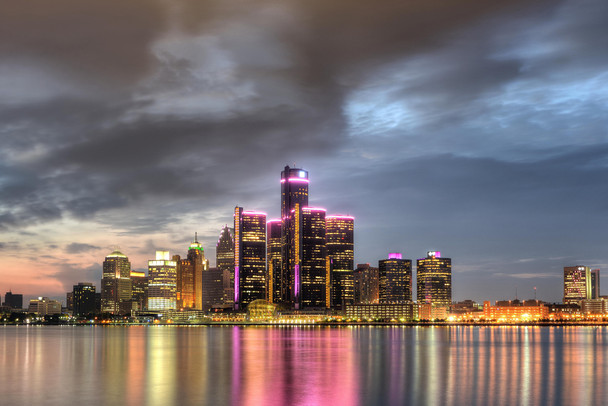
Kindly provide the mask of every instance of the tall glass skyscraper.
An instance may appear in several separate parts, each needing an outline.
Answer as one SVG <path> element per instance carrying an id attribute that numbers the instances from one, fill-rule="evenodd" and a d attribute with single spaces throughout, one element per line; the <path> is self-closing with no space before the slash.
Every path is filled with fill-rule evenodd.
<path id="1" fill-rule="evenodd" d="M 280 302 L 282 297 L 286 297 L 285 291 L 289 292 L 289 286 L 283 286 L 282 269 L 282 236 L 282 220 L 271 220 L 267 222 L 267 300 L 272 303 Z"/>
<path id="2" fill-rule="evenodd" d="M 235 248 L 234 255 L 235 260 L 234 295 L 234 303 L 235 309 L 243 309 L 254 300 L 266 298 L 266 213 L 251 211 L 244 211 L 242 207 L 236 206 L 234 214 Z"/>
<path id="3" fill-rule="evenodd" d="M 291 214 L 297 204 L 300 208 L 308 206 L 309 186 L 308 172 L 299 168 L 291 168 L 287 165 L 281 173 L 281 219 L 282 223 L 281 228 L 281 264 L 280 287 L 275 285 L 273 289 L 278 290 L 277 295 L 273 294 L 274 303 L 286 303 L 293 304 L 296 296 L 295 287 L 295 270 L 290 267 L 290 259 L 293 255 L 292 251 L 294 247 L 294 243 L 291 238 Z"/>
<path id="4" fill-rule="evenodd" d="M 327 307 L 327 290 L 328 270 L 327 266 L 325 210 L 320 208 L 300 207 L 297 202 L 295 207 L 290 216 L 290 238 L 293 244 L 291 251 L 290 266 L 294 276 L 294 304 L 296 309 L 308 307 Z"/>
<path id="5" fill-rule="evenodd" d="M 379 261 L 379 299 L 380 303 L 403 303 L 412 301 L 412 277 L 411 260 L 407 259 L 402 259 L 402 254 L 398 253 L 390 253 L 388 259 Z"/>
<path id="6" fill-rule="evenodd" d="M 450 306 L 452 302 L 451 263 L 451 258 L 442 258 L 440 251 L 429 251 L 426 258 L 417 260 L 417 273 L 416 277 L 417 285 L 417 302 L 420 304 L 431 304 L 441 306 Z"/>
<path id="7" fill-rule="evenodd" d="M 327 251 L 330 264 L 331 274 L 331 306 L 335 308 L 347 304 L 354 304 L 354 217 L 342 215 L 332 215 L 327 217 L 326 221 L 327 235 Z"/>
<path id="8" fill-rule="evenodd" d="M 127 256 L 118 250 L 116 250 L 104 258 L 101 285 L 101 311 L 105 313 L 118 314 L 125 314 L 131 312 L 131 297 L 132 297 L 130 276 L 131 266 Z"/>
<path id="9" fill-rule="evenodd" d="M 149 277 L 148 288 L 148 310 L 173 310 L 177 309 L 177 262 L 170 257 L 169 251 L 156 251 L 156 259 L 148 261 L 148 273 Z"/>
<path id="10" fill-rule="evenodd" d="M 234 265 L 235 261 L 234 254 L 234 230 L 225 225 L 221 232 L 216 245 L 216 267 L 222 272 L 223 284 L 223 303 L 232 305 L 234 302 Z"/>

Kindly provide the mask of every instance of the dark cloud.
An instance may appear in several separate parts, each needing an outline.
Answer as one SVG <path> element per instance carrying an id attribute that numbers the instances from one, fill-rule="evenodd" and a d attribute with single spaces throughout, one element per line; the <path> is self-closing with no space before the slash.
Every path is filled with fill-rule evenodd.
<path id="1" fill-rule="evenodd" d="M 130 83 L 138 79 L 150 67 L 151 59 L 147 50 L 149 45 L 162 31 L 167 21 L 160 2 L 144 0 L 93 2 L 95 1 L 61 0 L 51 3 L 35 0 L 27 2 L 12 2 L 3 5 L 3 12 L 0 18 L 0 53 L 3 57 L 31 63 L 53 66 L 70 80 L 77 80 L 79 86 L 89 86 L 101 92 L 106 86 Z"/>
<path id="2" fill-rule="evenodd" d="M 211 255 L 221 224 L 230 223 L 234 205 L 265 210 L 272 216 L 278 212 L 278 174 L 283 165 L 295 162 L 311 171 L 311 201 L 335 212 L 355 214 L 357 221 L 357 262 L 373 262 L 394 249 L 415 257 L 437 248 L 451 255 L 463 275 L 454 284 L 459 296 L 474 297 L 472 290 L 458 288 L 462 280 L 475 286 L 526 281 L 536 272 L 551 283 L 548 273 L 559 272 L 561 261 L 546 258 L 571 258 L 606 263 L 597 253 L 607 207 L 601 185 L 607 174 L 606 111 L 608 92 L 605 79 L 607 27 L 603 20 L 608 7 L 599 1 L 423 1 L 382 0 L 374 2 L 350 1 L 141 1 L 95 3 L 63 0 L 56 2 L 19 2 L 5 6 L 0 17 L 0 157 L 0 229 L 5 233 L 39 233 L 40 225 L 75 221 L 100 226 L 117 238 L 134 238 L 128 245 L 139 267 L 161 247 L 184 254 L 191 232 L 196 230 Z M 47 246 L 62 246 L 70 254 L 91 252 L 103 243 L 66 237 L 59 244 L 45 233 Z M 99 279 L 99 266 L 79 270 L 72 264 L 56 274 L 66 287 L 85 277 Z"/>
<path id="3" fill-rule="evenodd" d="M 76 254 L 84 252 L 95 251 L 100 249 L 100 247 L 89 244 L 83 243 L 78 243 L 74 242 L 69 244 L 65 247 L 65 252 L 69 254 Z"/>

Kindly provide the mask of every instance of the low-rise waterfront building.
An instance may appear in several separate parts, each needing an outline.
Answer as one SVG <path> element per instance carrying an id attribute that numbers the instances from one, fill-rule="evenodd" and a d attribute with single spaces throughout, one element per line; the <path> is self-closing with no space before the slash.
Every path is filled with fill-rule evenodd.
<path id="1" fill-rule="evenodd" d="M 549 310 L 541 301 L 529 301 L 521 302 L 516 300 L 514 301 L 497 301 L 495 307 L 491 305 L 490 301 L 484 301 L 484 318 L 487 320 L 506 321 L 510 322 L 529 321 L 543 319 L 547 319 L 549 315 Z"/>
<path id="2" fill-rule="evenodd" d="M 412 302 L 407 303 L 401 303 L 391 304 L 387 303 L 373 304 L 358 304 L 346 305 L 345 316 L 352 319 L 374 319 L 386 321 L 395 320 L 405 320 L 410 321 L 417 318 L 417 306 Z"/>
<path id="3" fill-rule="evenodd" d="M 29 304 L 28 311 L 30 313 L 34 313 L 40 315 L 61 314 L 62 309 L 61 302 L 51 299 L 47 297 L 40 297 L 37 299 L 32 299 Z"/>

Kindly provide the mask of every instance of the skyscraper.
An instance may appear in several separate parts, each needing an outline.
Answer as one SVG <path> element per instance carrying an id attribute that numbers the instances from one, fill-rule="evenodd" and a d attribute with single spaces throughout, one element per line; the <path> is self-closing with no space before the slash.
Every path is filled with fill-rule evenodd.
<path id="1" fill-rule="evenodd" d="M 104 259 L 103 266 L 103 271 L 101 283 L 101 311 L 105 313 L 118 314 L 125 314 L 131 311 L 131 281 L 130 277 L 131 265 L 127 256 L 122 253 L 118 250 L 115 250 Z"/>
<path id="2" fill-rule="evenodd" d="M 208 268 L 202 245 L 197 239 L 197 234 L 195 233 L 194 241 L 190 244 L 186 259 L 178 259 L 179 262 L 177 272 L 177 288 L 178 308 L 196 309 L 201 310 L 203 306 L 202 301 L 202 288 L 203 272 Z"/>
<path id="3" fill-rule="evenodd" d="M 273 295 L 273 302 L 293 304 L 295 296 L 295 280 L 294 269 L 290 267 L 290 260 L 294 246 L 291 236 L 291 213 L 295 208 L 297 203 L 301 209 L 308 206 L 309 185 L 308 172 L 299 168 L 291 168 L 287 165 L 281 173 L 281 219 L 282 223 L 281 228 L 281 249 L 282 251 L 280 283 L 273 283 L 273 289 L 278 292 Z M 273 270 L 273 274 L 277 271 Z"/>
<path id="4" fill-rule="evenodd" d="M 379 276 L 377 267 L 371 267 L 370 264 L 358 264 L 354 272 L 355 296 L 354 303 L 367 304 L 379 303 Z"/>
<path id="5" fill-rule="evenodd" d="M 177 307 L 177 262 L 170 257 L 169 251 L 156 251 L 156 259 L 148 261 L 148 272 L 149 276 L 148 289 L 148 310 L 156 311 L 157 310 L 175 310 Z"/>
<path id="6" fill-rule="evenodd" d="M 133 310 L 139 310 L 137 311 L 147 310 L 148 296 L 148 278 L 144 272 L 140 272 L 132 270 L 130 274 L 132 283 L 132 306 Z"/>
<path id="7" fill-rule="evenodd" d="M 578 266 L 564 267 L 564 304 L 577 304 L 582 300 L 590 299 L 592 295 L 591 286 L 591 281 L 590 268 L 586 266 L 582 266 Z"/>
<path id="8" fill-rule="evenodd" d="M 282 268 L 282 246 L 281 242 L 282 224 L 282 220 L 271 220 L 267 222 L 267 300 L 272 303 L 279 303 L 282 298 L 286 296 L 285 291 L 289 292 L 289 286 L 283 286 L 283 282 L 281 270 Z"/>
<path id="9" fill-rule="evenodd" d="M 73 315 L 84 315 L 91 314 L 96 312 L 96 287 L 91 283 L 83 283 L 81 282 L 73 286 L 72 297 L 73 305 Z"/>
<path id="10" fill-rule="evenodd" d="M 354 265 L 354 217 L 341 215 L 327 216 L 326 223 L 327 232 L 326 236 L 327 246 L 327 252 L 330 264 L 331 286 L 331 306 L 336 307 L 354 303 L 354 273 L 353 269 Z"/>
<path id="11" fill-rule="evenodd" d="M 242 207 L 237 206 L 234 213 L 235 247 L 234 253 L 235 263 L 235 276 L 234 280 L 235 292 L 234 301 L 235 309 L 243 309 L 251 302 L 258 299 L 266 299 L 266 283 L 265 279 L 266 267 L 266 213 L 251 211 L 244 211 Z"/>
<path id="12" fill-rule="evenodd" d="M 402 259 L 402 254 L 398 253 L 390 253 L 388 259 L 379 261 L 379 299 L 380 303 L 403 303 L 412 301 L 412 279 L 411 260 L 407 259 Z"/>
<path id="13" fill-rule="evenodd" d="M 290 239 L 293 245 L 291 250 L 290 269 L 294 276 L 294 304 L 297 309 L 307 307 L 327 307 L 327 284 L 328 276 L 326 245 L 326 210 L 319 208 L 301 207 L 298 202 L 290 215 Z"/>
<path id="14" fill-rule="evenodd" d="M 209 268 L 202 273 L 203 277 L 202 284 L 203 289 L 202 298 L 202 310 L 206 312 L 210 310 L 214 306 L 223 304 L 223 273 L 219 268 L 215 267 L 216 268 Z"/>
<path id="15" fill-rule="evenodd" d="M 216 246 L 216 265 L 222 273 L 224 290 L 223 297 L 223 304 L 234 304 L 234 247 L 234 230 L 230 228 L 226 225 L 222 230 Z"/>
<path id="16" fill-rule="evenodd" d="M 417 302 L 420 304 L 431 304 L 441 306 L 450 306 L 452 301 L 451 266 L 451 258 L 442 258 L 440 251 L 429 251 L 426 258 L 417 260 Z"/>
<path id="17" fill-rule="evenodd" d="M 601 294 L 600 291 L 600 269 L 592 269 L 590 274 L 591 278 L 591 285 L 592 299 L 599 299 Z"/>

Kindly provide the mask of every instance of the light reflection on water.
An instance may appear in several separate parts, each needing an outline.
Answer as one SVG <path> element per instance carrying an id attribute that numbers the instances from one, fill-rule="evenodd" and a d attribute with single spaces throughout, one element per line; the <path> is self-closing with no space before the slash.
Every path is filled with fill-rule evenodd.
<path id="1" fill-rule="evenodd" d="M 10 405 L 67 405 L 85 402 L 90 405 L 332 405 L 580 405 L 608 403 L 608 327 L 232 327 L 179 327 L 157 326 L 107 327 L 44 327 L 0 326 L 0 403 Z"/>

